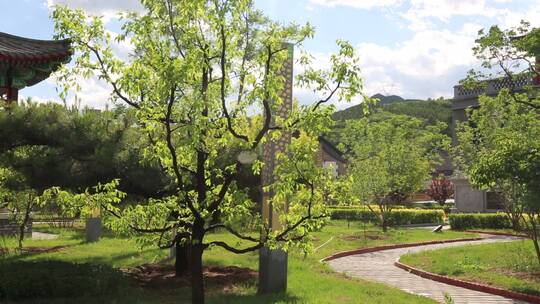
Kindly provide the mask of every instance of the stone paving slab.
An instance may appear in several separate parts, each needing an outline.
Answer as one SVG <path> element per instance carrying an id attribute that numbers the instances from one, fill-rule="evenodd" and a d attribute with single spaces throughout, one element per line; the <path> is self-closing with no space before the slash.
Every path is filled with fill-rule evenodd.
<path id="1" fill-rule="evenodd" d="M 401 256 L 405 254 L 450 247 L 474 245 L 497 242 L 504 242 L 516 240 L 520 238 L 504 236 L 485 236 L 485 240 L 459 242 L 442 244 L 426 245 L 422 246 L 387 250 L 363 254 L 354 255 L 336 259 L 328 262 L 331 267 L 336 271 L 346 274 L 348 276 L 384 283 L 391 286 L 396 287 L 409 293 L 415 294 L 431 298 L 443 304 L 445 292 L 451 296 L 456 304 L 460 304 L 515 303 L 527 303 L 520 301 L 514 300 L 499 296 L 450 285 L 426 279 L 408 272 L 395 266 L 394 263 Z"/>

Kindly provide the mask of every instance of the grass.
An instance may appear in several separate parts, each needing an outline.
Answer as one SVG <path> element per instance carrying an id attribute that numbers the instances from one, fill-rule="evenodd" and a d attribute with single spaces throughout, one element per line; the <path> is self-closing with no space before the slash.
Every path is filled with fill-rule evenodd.
<path id="1" fill-rule="evenodd" d="M 516 242 L 473 245 L 435 250 L 406 255 L 400 259 L 403 263 L 435 273 L 469 281 L 491 285 L 518 292 L 540 296 L 540 266 L 535 254 L 532 242 L 525 240 Z"/>
<path id="2" fill-rule="evenodd" d="M 327 244 L 306 257 L 303 253 L 293 250 L 289 255 L 288 293 L 263 296 L 256 295 L 256 282 L 242 286 L 234 286 L 234 290 L 225 292 L 218 289 L 207 289 L 208 303 L 436 303 L 429 299 L 409 294 L 382 284 L 350 279 L 334 272 L 318 260 L 333 253 L 352 249 L 382 245 L 470 237 L 474 235 L 462 232 L 446 231 L 440 234 L 431 233 L 429 229 L 392 229 L 385 234 L 377 228 L 352 222 L 349 228 L 345 221 L 332 221 L 321 231 L 313 234 L 315 248 Z M 101 269 L 109 278 L 111 271 L 117 268 L 134 266 L 163 260 L 167 255 L 167 251 L 151 248 L 139 249 L 135 241 L 107 235 L 98 242 L 90 244 L 84 243 L 82 231 L 75 229 L 53 229 L 48 232 L 60 232 L 60 239 L 39 241 L 31 240 L 25 241 L 25 246 L 45 247 L 68 246 L 61 251 L 37 254 L 10 256 L 4 259 L 4 266 L 19 263 L 20 268 L 26 266 L 28 271 L 43 263 L 54 262 L 68 274 L 72 272 L 74 264 L 95 265 L 104 265 Z M 171 293 L 167 293 L 139 288 L 130 282 L 118 284 L 118 293 L 95 295 L 79 298 L 78 303 L 91 303 L 99 301 L 105 303 L 168 303 L 189 302 L 189 290 L 185 288 L 177 288 Z M 206 265 L 231 265 L 256 269 L 258 264 L 258 253 L 235 255 L 220 248 L 214 247 L 205 252 L 204 259 Z M 227 233 L 215 233 L 208 238 L 225 240 L 232 244 L 239 242 Z M 69 299 L 56 298 L 46 303 L 69 303 Z M 8 239 L 6 244 L 10 247 L 16 246 L 15 239 Z"/>

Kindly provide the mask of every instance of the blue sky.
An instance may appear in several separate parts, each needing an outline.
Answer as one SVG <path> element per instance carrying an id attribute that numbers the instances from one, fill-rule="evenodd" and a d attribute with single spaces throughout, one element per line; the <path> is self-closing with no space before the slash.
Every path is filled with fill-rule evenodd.
<path id="1" fill-rule="evenodd" d="M 465 75 L 466 71 L 478 64 L 471 51 L 478 30 L 496 24 L 505 28 L 517 25 L 521 19 L 529 20 L 533 25 L 540 26 L 540 0 L 256 0 L 256 5 L 273 19 L 283 22 L 311 23 L 318 29 L 315 38 L 306 44 L 306 48 L 316 56 L 319 64 L 324 64 L 331 52 L 335 50 L 335 39 L 345 39 L 351 41 L 360 55 L 366 94 L 370 95 L 375 93 L 396 94 L 407 98 L 452 97 L 453 86 Z M 115 17 L 119 10 L 140 10 L 139 0 L 0 0 L 0 11 L 4 17 L 0 19 L 0 31 L 38 39 L 50 39 L 53 34 L 53 25 L 49 17 L 51 5 L 62 4 L 84 9 L 90 13 L 102 15 L 109 21 L 110 29 L 114 31 Z M 95 107 L 104 107 L 110 89 L 97 80 L 81 80 L 83 89 L 78 95 L 83 104 Z M 54 81 L 48 80 L 40 84 L 22 91 L 19 95 L 32 97 L 38 100 L 58 100 Z M 308 93 L 297 90 L 296 97 L 307 103 Z M 342 108 L 348 105 L 338 104 Z"/>

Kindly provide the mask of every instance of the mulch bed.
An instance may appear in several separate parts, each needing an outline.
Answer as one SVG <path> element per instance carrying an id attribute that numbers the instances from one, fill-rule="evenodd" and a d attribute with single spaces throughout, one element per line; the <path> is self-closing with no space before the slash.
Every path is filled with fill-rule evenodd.
<path id="1" fill-rule="evenodd" d="M 531 272 L 533 273 L 523 272 L 514 271 L 507 269 L 499 268 L 495 268 L 490 270 L 501 274 L 526 280 L 535 281 L 540 283 L 540 272 Z"/>
<path id="2" fill-rule="evenodd" d="M 388 239 L 388 236 L 387 236 L 376 231 L 366 231 L 366 234 L 365 234 L 347 235 L 340 237 L 342 240 L 347 241 L 354 241 L 367 239 L 372 240 L 381 240 Z"/>
<path id="3" fill-rule="evenodd" d="M 135 280 L 139 286 L 146 288 L 161 289 L 173 289 L 181 287 L 186 287 L 190 286 L 190 279 L 188 275 L 179 277 L 175 277 L 175 272 L 174 265 L 164 264 L 146 264 L 122 270 L 125 274 Z M 207 266 L 202 269 L 206 286 L 215 286 L 225 291 L 232 290 L 235 285 L 255 284 L 258 275 L 257 271 L 247 268 L 232 266 Z"/>
<path id="4" fill-rule="evenodd" d="M 60 251 L 68 247 L 69 246 L 56 246 L 52 247 L 23 247 L 22 249 L 22 253 L 25 254 L 34 254 L 47 253 Z"/>
<path id="5" fill-rule="evenodd" d="M 23 247 L 20 253 L 23 254 L 37 254 L 55 252 L 65 249 L 65 248 L 69 246 L 56 246 L 52 247 Z M 18 252 L 18 248 L 8 249 L 10 248 L 0 248 L 0 256 L 6 255 L 10 253 L 11 252 Z"/>

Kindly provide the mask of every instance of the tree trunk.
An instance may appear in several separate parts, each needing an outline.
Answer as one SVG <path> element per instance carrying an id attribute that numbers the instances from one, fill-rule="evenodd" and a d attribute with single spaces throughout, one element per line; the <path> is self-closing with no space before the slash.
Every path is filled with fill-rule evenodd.
<path id="1" fill-rule="evenodd" d="M 387 227 L 388 225 L 386 217 L 384 214 L 384 212 L 381 212 L 381 224 L 383 232 L 387 233 Z"/>
<path id="2" fill-rule="evenodd" d="M 19 227 L 19 238 L 18 242 L 19 250 L 21 251 L 22 249 L 25 229 L 27 225 L 30 218 L 30 214 L 32 207 L 32 197 L 33 196 L 29 195 L 28 200 L 28 202 L 24 211 L 24 217 L 22 222 L 20 226 Z"/>
<path id="3" fill-rule="evenodd" d="M 204 284 L 202 266 L 202 258 L 203 250 L 202 241 L 197 243 L 193 243 L 191 247 L 190 258 L 191 281 L 192 295 L 192 304 L 204 304 Z"/>
<path id="4" fill-rule="evenodd" d="M 539 238 L 538 231 L 537 223 L 538 221 L 538 215 L 536 214 L 531 213 L 527 216 L 529 216 L 529 220 L 531 225 L 530 233 L 529 234 L 533 242 L 535 249 L 535 250 L 539 264 L 540 264 L 540 247 L 538 243 L 538 236 Z"/>
<path id="5" fill-rule="evenodd" d="M 18 245 L 19 251 L 22 251 L 24 236 L 24 229 L 25 225 L 24 224 L 19 227 L 19 236 Z"/>
<path id="6" fill-rule="evenodd" d="M 539 265 L 540 263 L 540 247 L 538 243 L 538 239 L 536 238 L 534 238 L 533 241 L 537 257 L 538 261 Z"/>
<path id="7" fill-rule="evenodd" d="M 176 244 L 175 268 L 175 273 L 176 277 L 178 277 L 182 276 L 188 272 L 190 268 L 189 267 L 189 260 L 190 256 L 189 251 L 189 247 L 188 243 L 181 244 L 177 243 Z"/>

